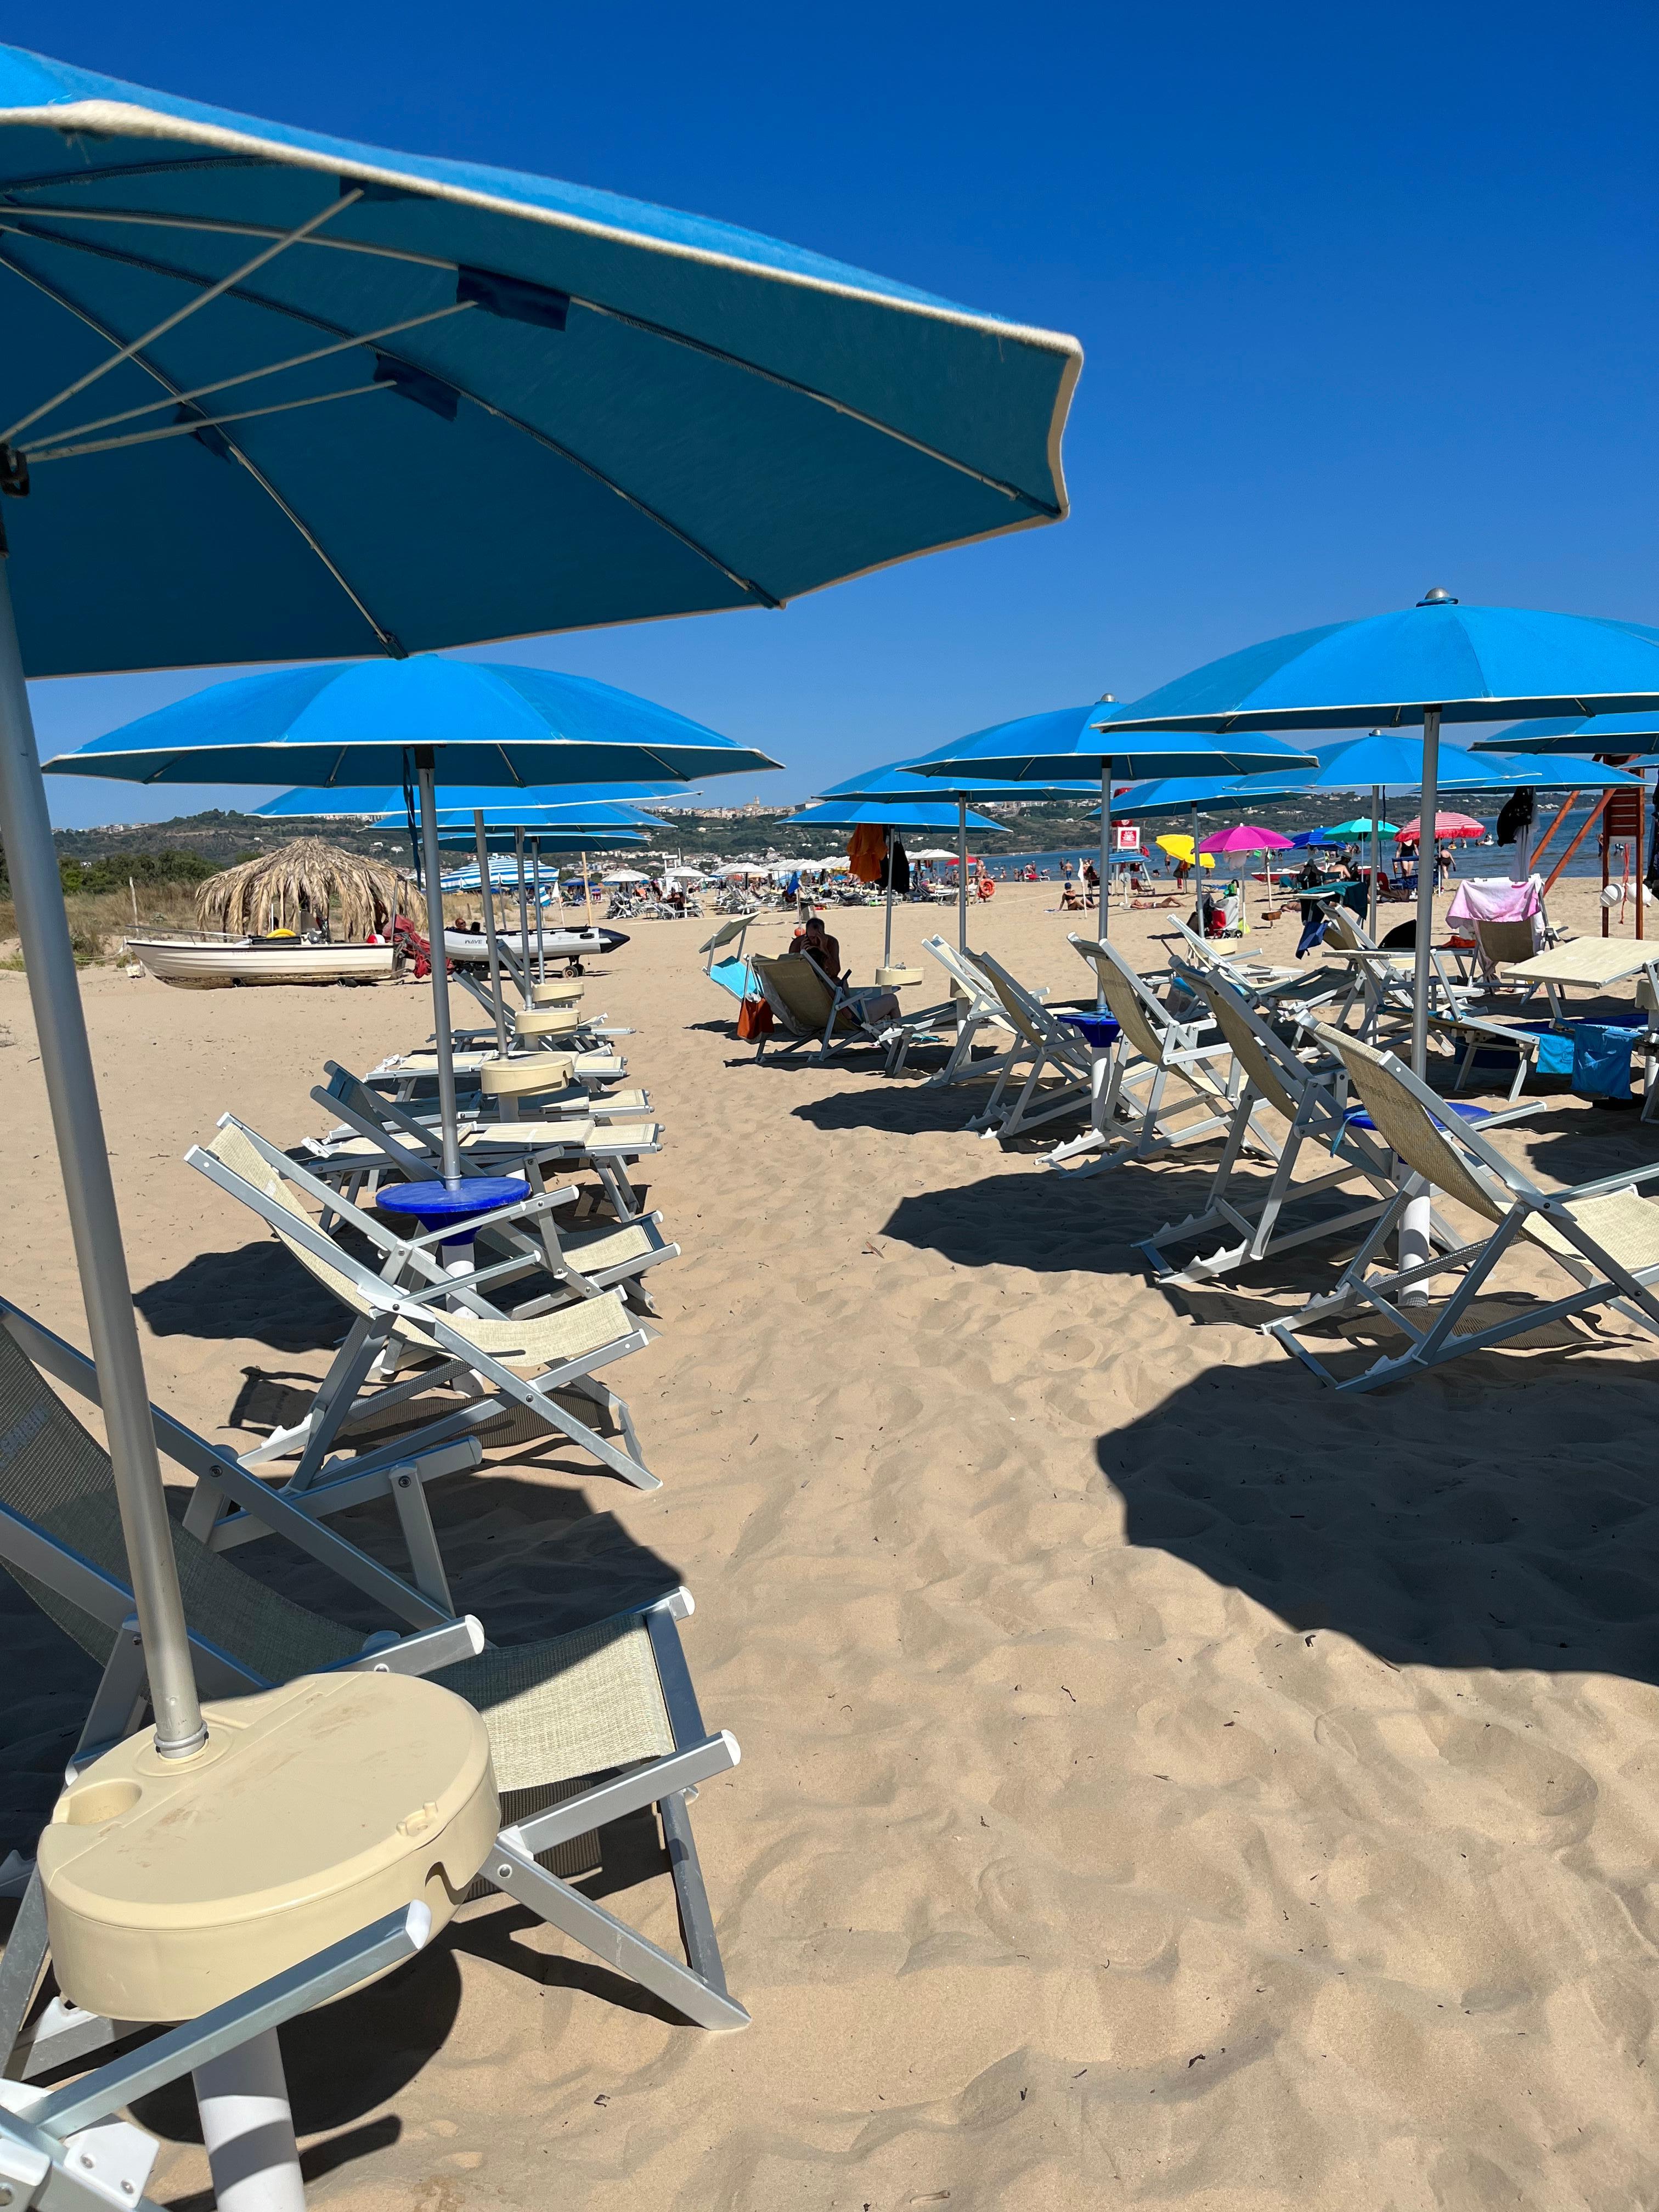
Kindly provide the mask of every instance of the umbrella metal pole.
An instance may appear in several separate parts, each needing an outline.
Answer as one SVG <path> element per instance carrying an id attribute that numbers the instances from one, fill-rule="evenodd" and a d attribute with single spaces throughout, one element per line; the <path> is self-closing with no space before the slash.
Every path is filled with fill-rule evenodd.
<path id="1" fill-rule="evenodd" d="M 965 798 L 958 798 L 958 951 L 965 955 L 967 951 L 967 836 L 966 824 L 967 805 Z"/>
<path id="2" fill-rule="evenodd" d="M 1418 886 L 1412 1050 L 1412 1069 L 1420 1080 L 1427 1081 L 1427 1044 L 1437 806 L 1437 775 L 1441 709 L 1434 705 L 1425 709 L 1418 852 Z M 1431 1226 L 1432 1192 L 1425 1189 L 1408 1202 L 1402 1218 L 1399 1239 L 1399 1261 L 1402 1269 L 1424 1266 L 1432 1256 Z M 1407 1288 L 1401 1303 L 1418 1307 L 1429 1302 L 1427 1282 Z"/>
<path id="3" fill-rule="evenodd" d="M 1373 787 L 1371 792 L 1370 874 L 1368 902 L 1368 933 L 1375 941 L 1378 923 L 1378 871 L 1380 865 L 1380 838 L 1381 805 L 1384 795 L 1380 787 Z"/>
<path id="4" fill-rule="evenodd" d="M 540 983 L 545 981 L 544 929 L 540 870 L 541 854 L 539 836 L 532 840 L 532 884 L 536 925 L 537 982 Z"/>
<path id="5" fill-rule="evenodd" d="M 205 1741 L 104 1131 L 3 559 L 0 556 L 0 822 L 70 1219 L 155 1723 L 155 1747 L 166 1758 L 188 1757 Z"/>
<path id="6" fill-rule="evenodd" d="M 528 1006 L 531 1000 L 529 977 L 529 933 L 526 882 L 525 870 L 525 832 L 520 825 L 514 831 L 518 879 L 518 902 L 520 919 L 520 959 L 516 973 L 516 982 L 524 1003 Z"/>
<path id="7" fill-rule="evenodd" d="M 474 810 L 475 842 L 481 882 L 485 890 L 483 907 L 495 1020 L 499 1054 L 504 1060 L 509 1055 L 510 1042 L 507 1030 L 490 862 L 483 811 Z"/>
<path id="8" fill-rule="evenodd" d="M 1109 761 L 1103 765 L 1101 778 L 1101 819 L 1098 899 L 1101 942 L 1108 941 L 1109 934 L 1109 872 L 1112 806 L 1111 766 Z M 1097 1012 L 1102 1014 L 1106 1011 L 1103 983 L 1097 983 Z"/>
<path id="9" fill-rule="evenodd" d="M 593 925 L 592 906 L 591 880 L 587 853 L 584 849 L 580 854 L 583 879 L 586 929 L 591 933 Z M 567 973 L 570 970 L 568 963 Z"/>
<path id="10" fill-rule="evenodd" d="M 884 967 L 890 967 L 893 910 L 893 859 L 894 840 L 892 829 L 890 824 L 885 830 L 886 882 Z"/>
<path id="11" fill-rule="evenodd" d="M 439 843 L 434 753 L 428 746 L 416 750 L 419 823 L 427 894 L 441 1139 L 441 1177 L 447 1189 L 459 1189 L 462 1180 L 459 1146 L 458 1117 Z M 494 916 L 486 896 L 486 912 Z"/>

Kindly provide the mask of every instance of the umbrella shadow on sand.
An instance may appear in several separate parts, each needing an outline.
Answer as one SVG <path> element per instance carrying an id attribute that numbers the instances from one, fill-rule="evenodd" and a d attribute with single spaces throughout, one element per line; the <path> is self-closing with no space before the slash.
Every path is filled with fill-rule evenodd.
<path id="1" fill-rule="evenodd" d="M 896 1241 L 938 1251 L 958 1265 L 1003 1265 L 1042 1272 L 1081 1270 L 1110 1276 L 1145 1274 L 1147 1263 L 1134 1246 L 1171 1217 L 1187 1214 L 1203 1204 L 1212 1177 L 1207 1158 L 1187 1166 L 1169 1165 L 1152 1171 L 1134 1165 L 1097 1178 L 1079 1180 L 1022 1164 L 979 1180 L 908 1196 L 896 1203 L 881 1232 Z"/>
<path id="2" fill-rule="evenodd" d="M 197 1254 L 172 1276 L 152 1282 L 134 1293 L 134 1304 L 155 1336 L 186 1335 L 209 1340 L 252 1340 L 291 1355 L 333 1348 L 343 1336 L 348 1320 L 340 1304 L 284 1246 L 265 1237 L 235 1249 Z"/>
<path id="3" fill-rule="evenodd" d="M 1652 1380 L 1646 1369 L 1607 1360 L 1595 1370 L 1549 1352 L 1485 1353 L 1374 1395 L 1335 1398 L 1293 1360 L 1207 1371 L 1097 1445 L 1099 1468 L 1125 1502 L 1127 1542 L 1168 1552 L 1222 1586 L 1240 1590 L 1304 1634 L 1328 1628 L 1350 1637 L 1389 1664 L 1603 1672 L 1659 1683 L 1659 1505 L 1650 1480 Z"/>

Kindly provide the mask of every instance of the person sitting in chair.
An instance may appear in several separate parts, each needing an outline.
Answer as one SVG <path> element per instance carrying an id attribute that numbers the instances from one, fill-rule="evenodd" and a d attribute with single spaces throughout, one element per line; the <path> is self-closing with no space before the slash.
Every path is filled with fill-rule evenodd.
<path id="1" fill-rule="evenodd" d="M 810 958 L 831 984 L 838 983 L 842 973 L 841 951 L 837 939 L 828 934 L 822 917 L 813 915 L 806 919 L 802 932 L 793 939 L 788 949 L 789 956 Z"/>

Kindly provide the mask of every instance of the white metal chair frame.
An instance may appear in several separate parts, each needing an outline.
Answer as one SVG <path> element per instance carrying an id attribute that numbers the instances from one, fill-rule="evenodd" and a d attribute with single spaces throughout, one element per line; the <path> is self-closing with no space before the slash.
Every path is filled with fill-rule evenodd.
<path id="1" fill-rule="evenodd" d="M 1067 941 L 1096 973 L 1108 1007 L 1122 1032 L 1091 1103 L 1090 1128 L 1048 1153 L 1043 1164 L 1073 1176 L 1090 1176 L 1224 1133 L 1231 1127 L 1237 1079 L 1231 1073 L 1231 1056 L 1207 1011 L 1196 1019 L 1179 1018 L 1157 998 L 1140 975 L 1112 945 L 1073 935 Z M 1191 1096 L 1166 1105 L 1166 1093 L 1171 1082 L 1182 1085 Z"/>
<path id="2" fill-rule="evenodd" d="M 1564 1188 L 1546 1190 L 1496 1148 L 1480 1128 L 1462 1121 L 1396 1057 L 1333 1029 L 1316 1032 L 1346 1067 L 1355 1090 L 1383 1133 L 1388 1124 L 1401 1164 L 1398 1190 L 1331 1291 L 1266 1328 L 1325 1382 L 1342 1390 L 1367 1390 L 1601 1304 L 1608 1304 L 1649 1333 L 1659 1338 L 1659 1241 L 1654 1261 L 1630 1264 L 1607 1248 L 1607 1237 L 1620 1233 L 1607 1208 L 1659 1176 L 1659 1164 Z M 1411 1200 L 1429 1188 L 1454 1198 L 1492 1224 L 1489 1235 L 1412 1267 L 1374 1271 Z M 1486 1328 L 1467 1329 L 1460 1325 L 1498 1263 L 1523 1239 L 1559 1267 L 1577 1285 L 1571 1294 L 1540 1305 L 1524 1304 Z M 1346 1380 L 1334 1376 L 1300 1340 L 1299 1333 L 1315 1322 L 1346 1317 L 1369 1307 L 1407 1338 L 1408 1348 Z M 1403 1306 L 1403 1292 L 1454 1273 L 1462 1278 L 1454 1294 L 1425 1326 Z M 1654 1206 L 1650 1238 L 1659 1238 L 1659 1206 Z"/>

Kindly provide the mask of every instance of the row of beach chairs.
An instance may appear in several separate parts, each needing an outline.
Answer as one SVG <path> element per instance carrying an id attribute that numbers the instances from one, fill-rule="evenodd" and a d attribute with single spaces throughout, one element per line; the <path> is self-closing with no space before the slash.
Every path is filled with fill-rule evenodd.
<path id="1" fill-rule="evenodd" d="M 1140 1246 L 1159 1283 L 1189 1288 L 1318 1243 L 1350 1247 L 1334 1287 L 1265 1328 L 1328 1383 L 1365 1390 L 1601 1306 L 1659 1336 L 1659 1203 L 1644 1193 L 1659 1168 L 1629 1169 L 1568 1188 L 1544 1188 L 1498 1146 L 1493 1133 L 1538 1107 L 1518 1096 L 1535 1055 L 1536 1030 L 1512 1019 L 1549 981 L 1534 974 L 1506 981 L 1498 952 L 1525 958 L 1532 939 L 1478 958 L 1460 975 L 1441 951 L 1431 956 L 1429 1025 L 1457 1091 L 1477 1050 L 1513 1050 L 1517 1066 L 1509 1099 L 1497 1110 L 1437 1091 L 1407 1065 L 1416 1000 L 1413 957 L 1378 947 L 1351 914 L 1333 914 L 1320 966 L 1310 972 L 1266 969 L 1176 927 L 1167 969 L 1145 977 L 1111 944 L 1072 936 L 1097 989 L 1087 1000 L 1060 1002 L 1026 988 L 989 953 L 961 953 L 936 938 L 925 947 L 951 979 L 951 1006 L 908 1018 L 902 1046 L 884 1039 L 891 1066 L 921 1039 L 951 1046 L 935 1085 L 990 1080 L 989 1095 L 967 1126 L 984 1135 L 1011 1139 L 1068 1115 L 1086 1126 L 1043 1154 L 1044 1167 L 1080 1177 L 1152 1167 L 1166 1154 L 1218 1146 L 1202 1205 L 1158 1229 Z M 1318 1358 L 1307 1335 L 1366 1315 L 1404 1340 L 1363 1371 L 1338 1374 Z M 1478 1304 L 1504 1261 L 1525 1251 L 1567 1279 L 1560 1297 Z M 1396 1265 L 1391 1253 L 1413 1200 L 1431 1192 L 1474 1218 L 1473 1230 L 1431 1207 L 1429 1257 Z"/>

